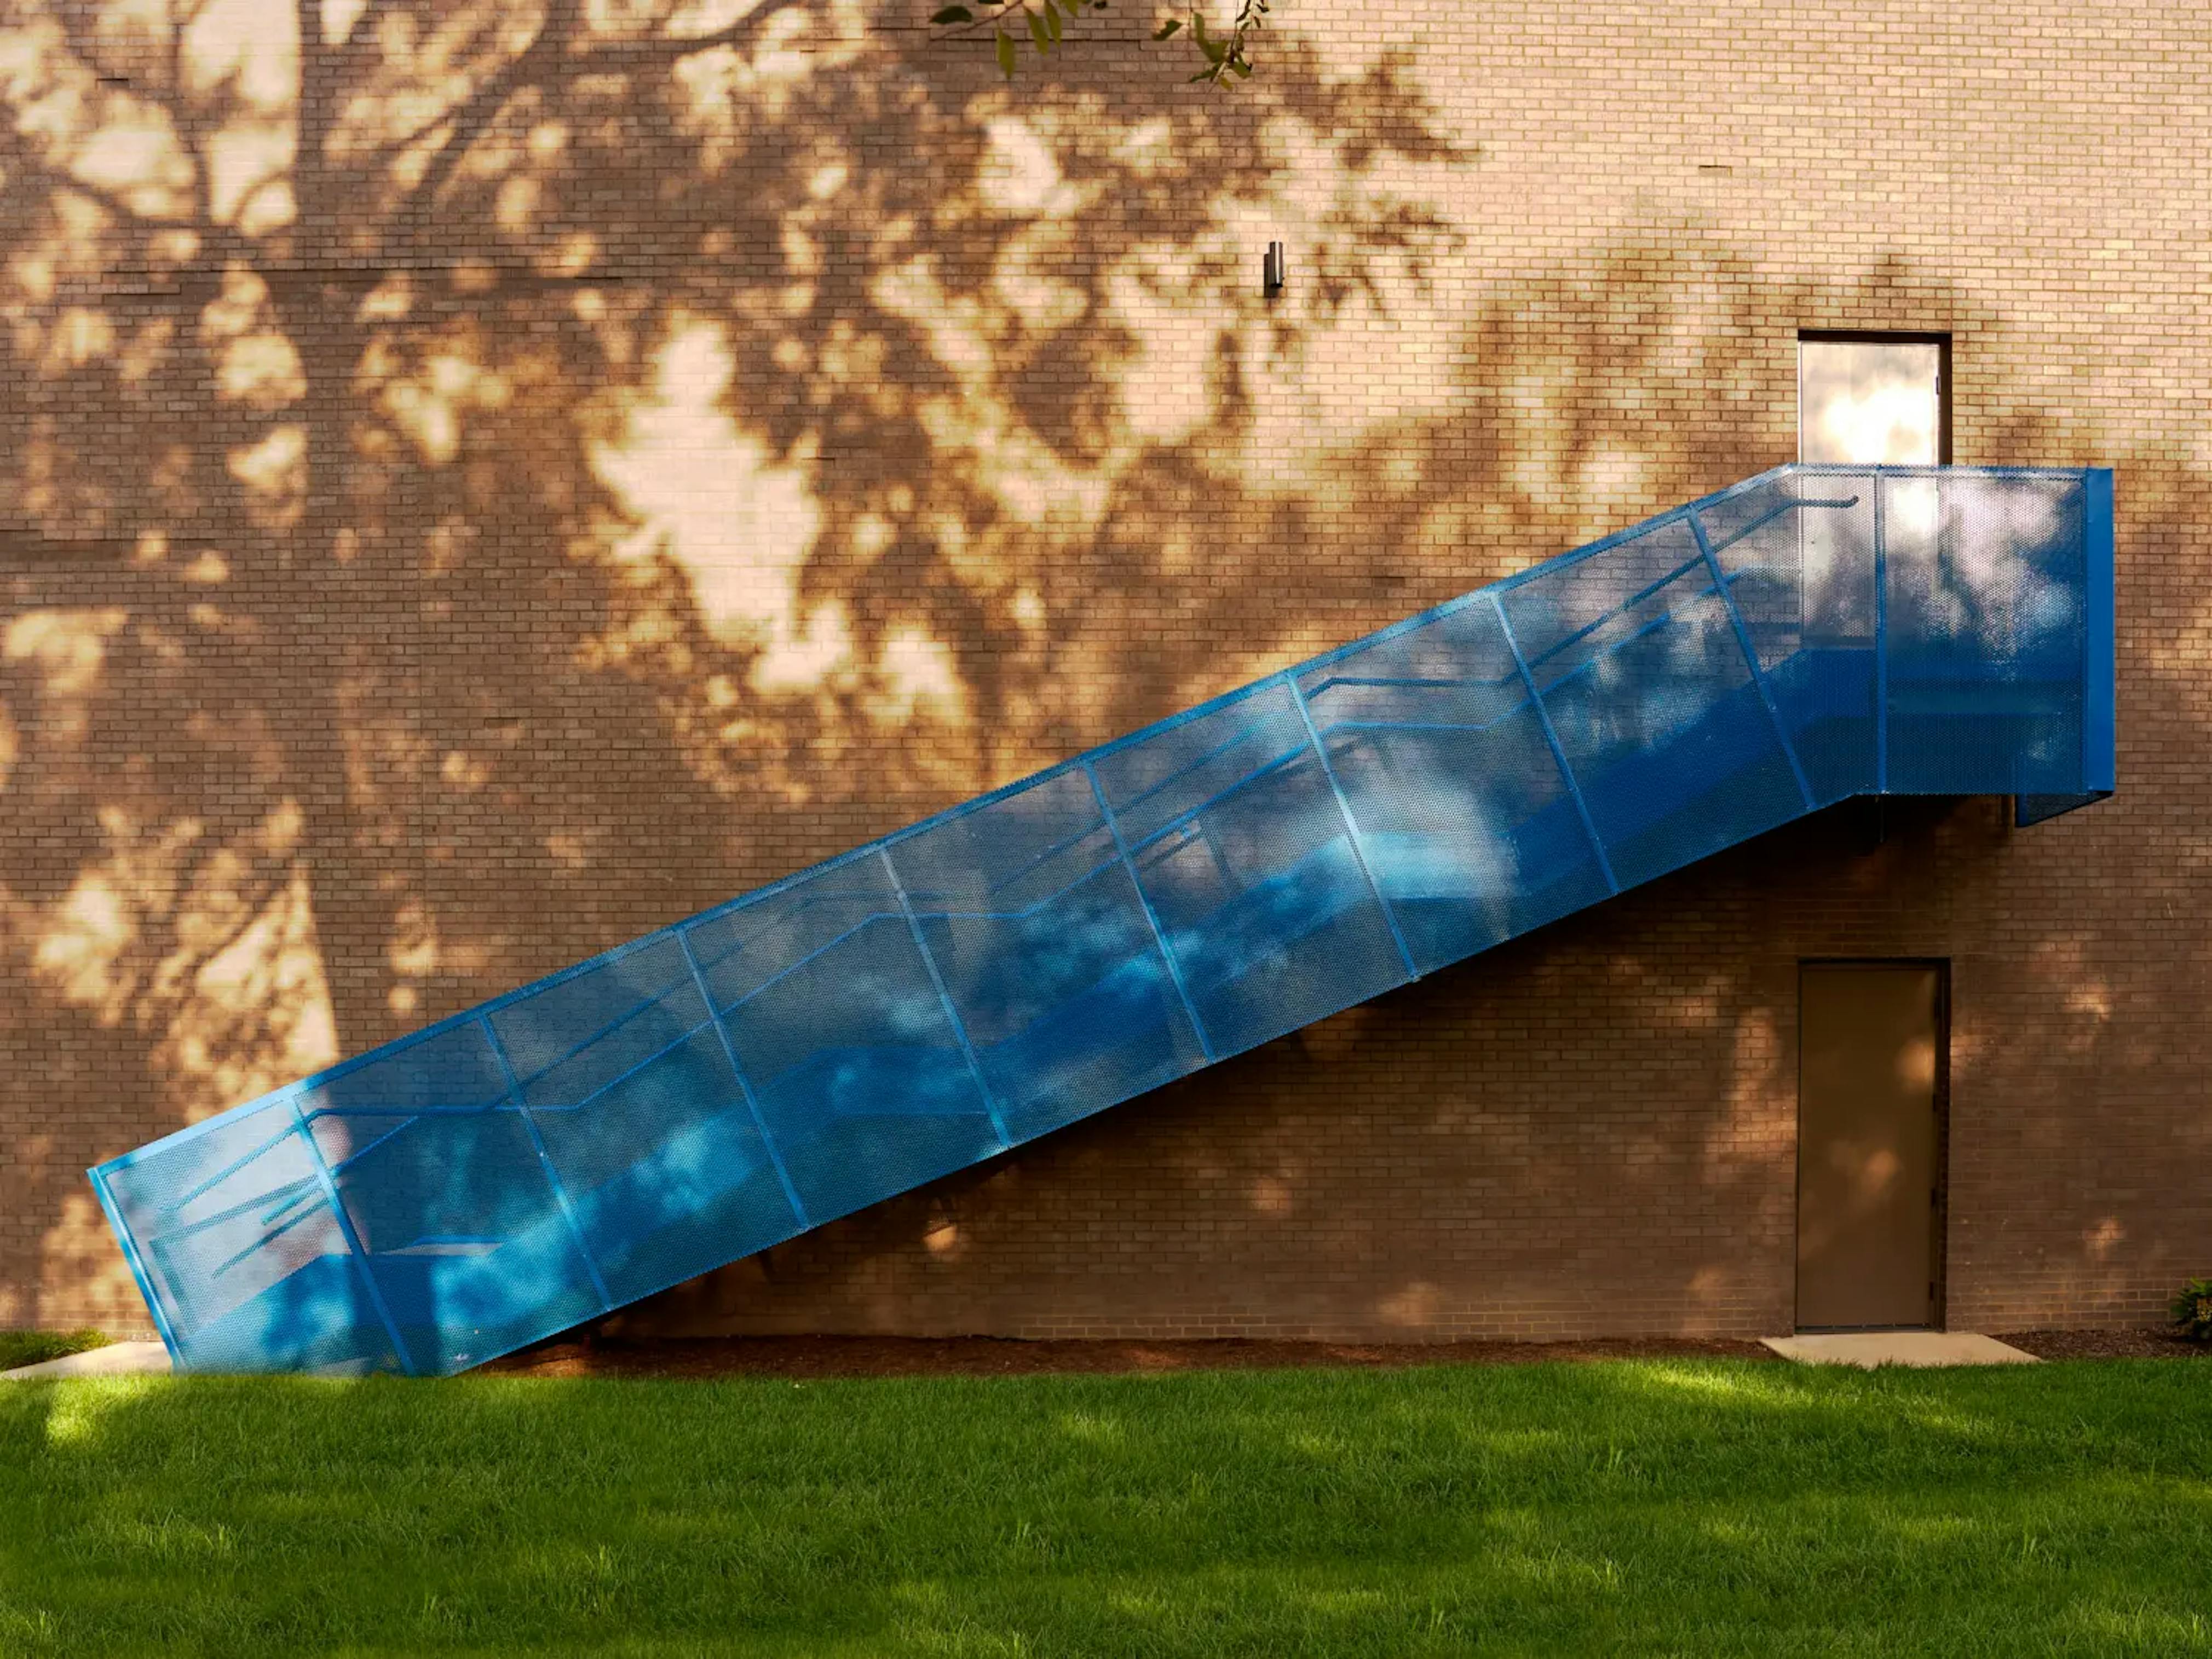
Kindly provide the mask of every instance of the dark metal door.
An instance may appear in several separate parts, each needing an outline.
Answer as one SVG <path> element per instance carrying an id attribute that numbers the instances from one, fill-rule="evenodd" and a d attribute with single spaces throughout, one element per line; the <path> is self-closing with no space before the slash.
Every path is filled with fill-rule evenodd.
<path id="1" fill-rule="evenodd" d="M 1801 1052 L 1796 1322 L 1800 1329 L 1928 1327 L 1936 1322 L 1939 1172 L 1938 1092 L 1942 1067 L 1943 968 L 1926 962 L 1806 963 L 1801 971 Z"/>

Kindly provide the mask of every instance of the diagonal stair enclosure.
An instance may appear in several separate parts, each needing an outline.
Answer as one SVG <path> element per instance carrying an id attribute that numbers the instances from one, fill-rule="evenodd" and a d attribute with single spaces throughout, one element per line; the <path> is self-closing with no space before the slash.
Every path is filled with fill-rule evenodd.
<path id="1" fill-rule="evenodd" d="M 1787 465 L 1437 608 L 120 1157 L 89 1174 L 167 1345 L 182 1370 L 455 1372 L 1026 1141 L 1855 793 L 2010 793 L 2024 824 L 2108 794 L 2114 783 L 2112 474 L 2104 471 L 1843 468 Z"/>

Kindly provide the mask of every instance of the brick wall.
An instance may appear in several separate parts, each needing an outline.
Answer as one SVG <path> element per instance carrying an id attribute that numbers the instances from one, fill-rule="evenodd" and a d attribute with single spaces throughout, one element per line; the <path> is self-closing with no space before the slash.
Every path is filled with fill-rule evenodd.
<path id="1" fill-rule="evenodd" d="M 0 6 L 10 119 L 0 171 L 0 1323 L 145 1322 L 79 1172 L 133 1144 L 1180 707 L 1794 453 L 1799 328 L 1948 329 L 1954 337 L 1955 459 L 2118 469 L 2120 797 L 2027 833 L 1988 800 L 1838 808 L 1022 1151 L 665 1296 L 629 1318 L 657 1329 L 1399 1335 L 1771 1331 L 1791 1317 L 1796 962 L 1835 954 L 1948 957 L 1954 991 L 1948 1300 L 1954 1324 L 2139 1322 L 2212 1255 L 2207 941 L 2212 447 L 2206 422 L 2212 24 L 2154 5 L 1512 7 L 1422 14 L 1419 60 L 1394 62 L 1387 17 L 1298 4 L 1234 99 L 1189 88 L 1134 15 L 1093 27 L 1006 93 L 975 43 L 933 43 L 908 15 L 786 6 L 700 51 L 595 33 L 570 9 L 333 5 L 302 52 L 289 6 L 225 0 L 172 43 L 152 9 L 72 3 Z M 1267 240 L 1289 245 L 1288 291 L 1258 293 Z"/>

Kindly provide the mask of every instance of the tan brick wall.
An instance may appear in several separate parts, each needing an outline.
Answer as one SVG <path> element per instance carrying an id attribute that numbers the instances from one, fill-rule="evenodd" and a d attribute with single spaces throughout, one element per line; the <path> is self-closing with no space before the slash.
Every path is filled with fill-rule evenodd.
<path id="1" fill-rule="evenodd" d="M 632 1317 L 665 1328 L 1423 1335 L 1772 1330 L 1791 1317 L 1796 963 L 1808 955 L 1936 955 L 1954 963 L 1948 1310 L 1965 1326 L 2145 1321 L 2185 1273 L 2212 1270 L 2209 728 L 2212 24 L 2155 4 L 1492 6 L 1388 17 L 1293 3 L 1255 82 L 1229 100 L 1181 86 L 1182 59 L 1100 27 L 1006 93 L 973 45 L 932 45 L 910 16 L 791 4 L 707 52 L 623 43 L 575 8 L 331 4 L 302 52 L 289 5 L 217 0 L 173 43 L 154 8 L 15 1 L 0 32 L 0 1324 L 145 1322 L 79 1173 L 87 1164 L 942 805 L 1795 453 L 1794 339 L 1807 326 L 1951 331 L 1959 459 L 2118 469 L 2121 796 L 2026 833 L 1990 801 L 1848 805 L 667 1297 Z M 1257 293 L 1267 240 L 1289 244 L 1289 291 Z"/>

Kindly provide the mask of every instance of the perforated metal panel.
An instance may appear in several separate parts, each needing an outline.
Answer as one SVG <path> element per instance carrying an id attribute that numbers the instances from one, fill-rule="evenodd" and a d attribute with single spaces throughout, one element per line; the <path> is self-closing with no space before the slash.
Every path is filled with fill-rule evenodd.
<path id="1" fill-rule="evenodd" d="M 91 1176 L 175 1360 L 182 1369 L 456 1371 L 1044 1133 L 1855 793 L 2019 794 L 2024 822 L 2108 793 L 2112 785 L 2110 473 L 1788 466 L 1462 599 L 98 1167 Z"/>

